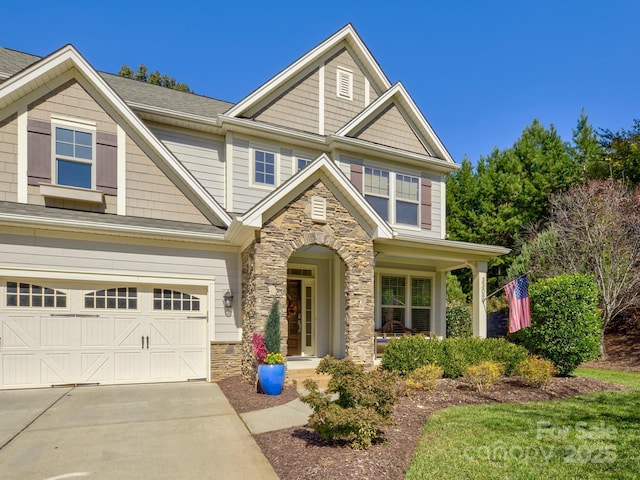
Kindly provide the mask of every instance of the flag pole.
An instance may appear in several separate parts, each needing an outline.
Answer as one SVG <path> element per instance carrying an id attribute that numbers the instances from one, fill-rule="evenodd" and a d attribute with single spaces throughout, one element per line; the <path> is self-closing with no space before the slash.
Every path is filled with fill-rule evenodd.
<path id="1" fill-rule="evenodd" d="M 493 292 L 484 298 L 482 301 L 485 302 L 487 299 L 492 297 L 501 291 L 504 290 L 504 285 L 503 286 L 497 289 Z M 527 272 L 523 274 L 510 281 L 514 281 L 520 278 L 529 274 L 531 272 Z M 506 285 L 511 282 L 507 282 L 505 285 Z"/>

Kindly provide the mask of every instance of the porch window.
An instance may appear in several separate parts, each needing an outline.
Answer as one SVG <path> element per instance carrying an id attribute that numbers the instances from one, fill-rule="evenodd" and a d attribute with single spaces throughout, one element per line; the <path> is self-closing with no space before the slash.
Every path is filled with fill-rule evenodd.
<path id="1" fill-rule="evenodd" d="M 428 278 L 399 275 L 383 275 L 379 278 L 381 283 L 380 298 L 380 320 L 383 327 L 389 322 L 394 322 L 390 325 L 406 327 L 418 332 L 431 332 L 431 304 L 432 280 Z"/>
<path id="2" fill-rule="evenodd" d="M 406 302 L 406 278 L 394 276 L 382 276 L 382 294 L 381 299 L 382 309 L 381 316 L 383 325 L 388 322 L 398 322 L 402 325 L 405 325 Z"/>
<path id="3" fill-rule="evenodd" d="M 367 200 L 384 220 L 389 220 L 389 189 L 390 185 L 389 178 L 389 172 L 384 170 L 370 167 L 364 167 L 364 193 Z"/>

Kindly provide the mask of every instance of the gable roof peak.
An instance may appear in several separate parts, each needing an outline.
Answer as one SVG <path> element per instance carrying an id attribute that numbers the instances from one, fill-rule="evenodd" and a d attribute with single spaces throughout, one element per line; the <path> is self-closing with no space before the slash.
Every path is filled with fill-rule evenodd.
<path id="1" fill-rule="evenodd" d="M 239 117 L 308 68 L 320 59 L 324 55 L 341 42 L 346 41 L 364 63 L 373 81 L 382 92 L 391 87 L 391 83 L 373 56 L 360 37 L 351 23 L 347 23 L 346 25 L 279 73 L 270 80 L 255 90 L 227 111 L 225 115 L 231 117 Z"/>

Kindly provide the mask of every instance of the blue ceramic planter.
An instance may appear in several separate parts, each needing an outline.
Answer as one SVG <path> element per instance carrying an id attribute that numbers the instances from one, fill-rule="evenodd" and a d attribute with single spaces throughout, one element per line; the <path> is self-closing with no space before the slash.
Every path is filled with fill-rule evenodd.
<path id="1" fill-rule="evenodd" d="M 285 368 L 284 364 L 278 364 L 272 365 L 262 364 L 258 366 L 258 380 L 264 393 L 270 395 L 279 395 L 282 391 L 285 379 Z"/>

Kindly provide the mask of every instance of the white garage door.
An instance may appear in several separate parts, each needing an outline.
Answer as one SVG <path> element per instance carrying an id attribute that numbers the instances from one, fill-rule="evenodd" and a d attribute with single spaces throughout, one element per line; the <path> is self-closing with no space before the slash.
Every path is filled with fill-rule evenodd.
<path id="1" fill-rule="evenodd" d="M 207 354 L 206 289 L 195 287 L 121 285 L 115 286 L 66 284 L 42 280 L 4 280 L 2 287 L 2 308 L 0 319 L 0 388 L 17 388 L 72 384 L 97 384 L 177 381 L 206 378 Z"/>

